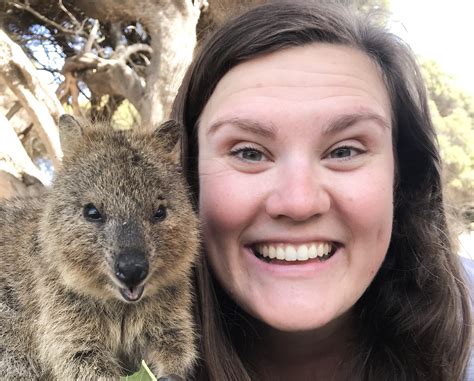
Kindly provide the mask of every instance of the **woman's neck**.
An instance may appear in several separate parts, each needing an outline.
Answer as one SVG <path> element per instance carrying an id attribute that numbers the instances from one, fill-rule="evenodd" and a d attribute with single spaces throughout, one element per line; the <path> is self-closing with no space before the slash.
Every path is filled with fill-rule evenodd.
<path id="1" fill-rule="evenodd" d="M 261 380 L 309 380 L 314 381 L 318 380 L 331 381 L 345 380 L 349 379 L 347 363 L 349 358 L 349 347 L 353 334 L 352 324 L 348 314 L 325 326 L 311 331 L 299 332 L 284 332 L 260 323 L 256 327 L 260 337 L 256 342 L 251 353 L 247 353 L 246 357 L 253 366 Z"/>

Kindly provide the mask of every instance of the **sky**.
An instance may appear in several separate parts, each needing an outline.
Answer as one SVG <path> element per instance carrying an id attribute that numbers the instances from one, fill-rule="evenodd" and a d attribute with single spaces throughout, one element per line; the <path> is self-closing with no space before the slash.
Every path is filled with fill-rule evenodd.
<path id="1" fill-rule="evenodd" d="M 415 53 L 423 57 L 436 60 L 443 71 L 453 76 L 457 85 L 474 96 L 474 0 L 391 0 L 391 11 L 393 15 L 392 30 L 410 44 Z"/>

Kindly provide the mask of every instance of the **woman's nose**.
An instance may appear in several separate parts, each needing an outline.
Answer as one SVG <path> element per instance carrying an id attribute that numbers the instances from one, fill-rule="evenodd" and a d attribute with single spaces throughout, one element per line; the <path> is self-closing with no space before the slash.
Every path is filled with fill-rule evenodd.
<path id="1" fill-rule="evenodd" d="M 295 221 L 304 221 L 314 216 L 323 214 L 329 210 L 331 205 L 331 198 L 323 182 L 316 172 L 311 166 L 282 170 L 276 177 L 272 183 L 274 184 L 266 200 L 266 212 L 273 218 L 287 217 Z"/>

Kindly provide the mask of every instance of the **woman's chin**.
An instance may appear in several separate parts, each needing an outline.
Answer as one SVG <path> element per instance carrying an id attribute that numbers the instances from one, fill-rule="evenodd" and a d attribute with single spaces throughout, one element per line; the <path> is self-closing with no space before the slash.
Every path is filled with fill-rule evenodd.
<path id="1" fill-rule="evenodd" d="M 256 318 L 264 325 L 264 330 L 272 332 L 279 332 L 283 334 L 295 334 L 302 333 L 306 336 L 309 332 L 320 339 L 330 337 L 333 333 L 344 332 L 351 327 L 349 312 L 336 317 L 327 315 L 328 316 L 318 315 L 317 314 L 302 316 L 289 316 L 281 315 L 278 319 L 274 315 L 266 317 L 264 315 Z"/>
<path id="2" fill-rule="evenodd" d="M 339 314 L 329 311 L 325 311 L 308 308 L 294 308 L 289 309 L 282 306 L 282 309 L 274 308 L 270 310 L 261 309 L 252 311 L 248 311 L 251 315 L 268 326 L 276 330 L 284 332 L 304 332 L 316 330 L 326 327 L 336 320 L 338 320 Z"/>

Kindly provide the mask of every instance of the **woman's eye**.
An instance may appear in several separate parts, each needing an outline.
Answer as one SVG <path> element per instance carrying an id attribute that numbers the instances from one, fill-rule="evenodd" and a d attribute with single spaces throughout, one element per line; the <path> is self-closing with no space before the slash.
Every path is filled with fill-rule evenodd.
<path id="1" fill-rule="evenodd" d="M 248 147 L 241 147 L 243 148 L 238 148 L 233 150 L 230 152 L 231 156 L 234 156 L 242 160 L 247 161 L 257 162 L 261 161 L 266 160 L 266 158 L 264 154 L 259 150 L 254 148 Z"/>
<path id="2" fill-rule="evenodd" d="M 333 159 L 345 159 L 350 158 L 359 154 L 363 151 L 361 150 L 353 147 L 345 146 L 344 146 L 336 148 L 329 153 L 329 157 Z"/>

